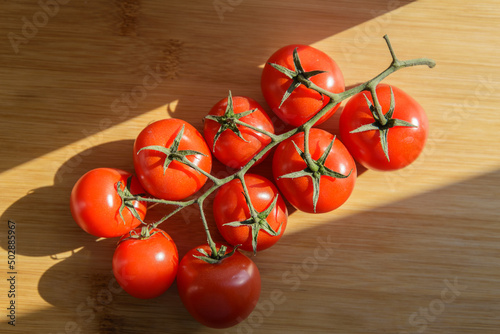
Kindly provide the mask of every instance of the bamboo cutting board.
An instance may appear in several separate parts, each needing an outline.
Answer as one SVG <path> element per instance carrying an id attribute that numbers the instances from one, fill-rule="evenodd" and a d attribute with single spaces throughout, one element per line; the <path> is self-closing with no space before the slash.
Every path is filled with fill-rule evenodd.
<path id="1" fill-rule="evenodd" d="M 177 1 L 131 0 L 114 1 L 27 0 L 3 2 L 0 17 L 0 127 L 1 147 L 0 176 L 1 252 L 0 307 L 2 333 L 436 333 L 499 333 L 500 323 L 500 165 L 499 150 L 500 7 L 498 1 L 432 0 L 404 1 L 271 1 L 251 0 Z M 291 210 L 287 230 L 279 244 L 253 257 L 262 275 L 262 294 L 255 312 L 237 327 L 216 332 L 197 324 L 182 307 L 175 283 L 162 297 L 145 301 L 131 298 L 116 285 L 110 269 L 116 240 L 97 239 L 84 233 L 72 220 L 68 205 L 71 188 L 80 175 L 95 167 L 114 167 L 132 171 L 132 144 L 139 131 L 152 121 L 169 117 L 182 118 L 201 130 L 203 116 L 231 89 L 233 94 L 249 96 L 264 104 L 259 84 L 262 65 L 277 48 L 292 43 L 310 44 L 332 56 L 342 69 L 348 87 L 372 78 L 390 63 L 390 55 L 381 36 L 388 34 L 400 59 L 431 57 L 439 64 L 432 70 L 423 67 L 402 70 L 385 80 L 401 88 L 418 100 L 427 111 L 431 127 L 427 146 L 419 160 L 406 169 L 395 173 L 360 172 L 354 193 L 345 205 L 330 214 L 312 215 Z M 175 239 L 181 256 L 206 240 L 197 211 L 187 210 L 161 226 Z M 322 127 L 337 135 L 339 112 Z M 15 247 L 15 266 L 8 268 L 8 246 Z M 15 301 L 15 326 L 8 325 L 11 301 Z M 151 213 L 151 220 L 163 214 L 158 206 Z M 265 163 L 257 171 L 269 176 Z M 216 173 L 228 173 L 219 165 L 215 166 Z M 8 239 L 9 231 L 15 229 L 15 239 Z"/>

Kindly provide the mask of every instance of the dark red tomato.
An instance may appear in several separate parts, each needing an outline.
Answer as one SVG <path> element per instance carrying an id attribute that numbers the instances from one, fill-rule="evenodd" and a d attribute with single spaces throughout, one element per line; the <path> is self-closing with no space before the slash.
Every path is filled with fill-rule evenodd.
<path id="1" fill-rule="evenodd" d="M 295 89 L 280 107 L 283 96 L 292 83 L 293 80 L 268 64 L 274 63 L 285 67 L 293 71 L 296 70 L 293 59 L 293 51 L 296 47 L 303 69 L 307 72 L 320 70 L 327 72 L 313 76 L 309 79 L 320 87 L 334 93 L 339 93 L 343 92 L 345 88 L 343 75 L 339 67 L 334 60 L 323 52 L 313 47 L 304 45 L 290 45 L 282 48 L 275 52 L 268 60 L 263 70 L 261 80 L 261 88 L 265 99 L 273 112 L 285 122 L 296 127 L 301 125 L 311 118 L 324 106 L 329 102 L 329 98 L 321 95 L 315 91 L 302 85 Z M 332 116 L 339 106 L 337 105 L 316 122 L 316 126 Z"/>
<path id="2" fill-rule="evenodd" d="M 184 131 L 178 147 L 178 151 L 187 150 L 193 150 L 205 155 L 196 154 L 186 155 L 187 159 L 204 171 L 210 173 L 212 165 L 211 153 L 203 137 L 191 124 L 179 119 L 164 119 L 150 124 L 140 132 L 134 144 L 134 166 L 139 180 L 148 193 L 158 198 L 169 200 L 181 200 L 195 193 L 205 184 L 207 177 L 194 169 L 178 161 L 172 161 L 164 172 L 165 153 L 148 149 L 140 150 L 149 146 L 158 146 L 166 148 L 171 148 L 175 138 L 184 125 Z"/>
<path id="3" fill-rule="evenodd" d="M 179 294 L 184 305 L 189 312 L 197 321 L 206 326 L 214 328 L 227 328 L 235 325 L 246 319 L 255 307 L 259 299 L 261 288 L 261 280 L 259 270 L 253 261 L 246 256 L 237 251 L 231 256 L 226 258 L 215 264 L 210 264 L 195 257 L 203 255 L 196 249 L 201 247 L 205 252 L 210 253 L 209 245 L 204 245 L 189 251 L 181 260 L 177 277 L 177 283 Z"/>
<path id="4" fill-rule="evenodd" d="M 82 229 L 88 233 L 98 237 L 108 237 L 106 238 L 121 236 L 141 224 L 141 221 L 134 217 L 128 208 L 122 209 L 123 221 L 119 211 L 122 201 L 117 192 L 117 183 L 122 182 L 122 190 L 126 186 L 128 177 L 132 176 L 131 191 L 134 195 L 144 193 L 143 189 L 135 176 L 125 171 L 111 168 L 97 168 L 86 173 L 77 181 L 72 190 L 70 198 L 70 207 L 72 215 L 75 221 Z M 134 201 L 134 207 L 141 218 L 144 219 L 147 209 L 146 203 Z"/>
<path id="5" fill-rule="evenodd" d="M 120 286 L 128 293 L 136 298 L 147 299 L 157 297 L 164 293 L 172 284 L 177 274 L 179 260 L 177 248 L 174 242 L 167 233 L 159 229 L 152 229 L 150 237 L 144 239 L 138 238 L 130 238 L 129 234 L 124 235 L 121 239 L 114 253 L 112 262 L 113 272 L 116 279 Z M 135 235 L 140 235 L 141 229 L 139 228 L 131 232 Z"/>
<path id="6" fill-rule="evenodd" d="M 221 126 L 221 124 L 213 120 L 206 119 L 204 126 L 204 136 L 209 147 L 220 162 L 229 167 L 238 169 L 243 167 L 260 151 L 271 141 L 270 137 L 257 131 L 241 125 L 237 126 L 244 140 L 230 129 L 226 129 L 218 138 L 214 147 L 214 139 Z M 250 98 L 241 96 L 232 96 L 233 104 L 233 113 L 238 114 L 250 110 L 257 109 L 249 115 L 239 118 L 239 120 L 253 126 L 274 134 L 274 127 L 272 121 L 260 105 L 254 100 Z M 228 98 L 225 98 L 213 106 L 208 115 L 219 116 L 224 115 L 228 104 Z M 261 162 L 267 155 L 262 158 L 256 164 Z"/>
<path id="7" fill-rule="evenodd" d="M 373 130 L 355 133 L 350 132 L 366 124 L 374 123 L 374 119 L 369 109 L 365 96 L 373 103 L 370 92 L 362 92 L 355 95 L 347 102 L 340 117 L 339 124 L 340 134 L 343 142 L 356 160 L 368 169 L 388 171 L 402 168 L 410 164 L 417 159 L 424 147 L 428 132 L 428 120 L 424 110 L 411 96 L 396 87 L 392 86 L 395 104 L 393 118 L 403 120 L 416 126 L 414 127 L 396 126 L 389 129 L 387 136 L 389 159 L 385 156 L 381 143 L 379 130 Z M 391 97 L 390 86 L 385 84 L 379 84 L 376 90 L 378 99 L 382 107 L 384 114 L 389 110 Z"/>
<path id="8" fill-rule="evenodd" d="M 223 225 L 230 222 L 245 221 L 251 217 L 249 208 L 246 202 L 241 182 L 239 179 L 235 179 L 220 188 L 215 197 L 213 205 L 213 211 L 215 220 L 218 228 L 225 240 L 233 246 L 240 245 L 240 248 L 247 251 L 253 251 L 252 240 L 252 228 L 248 226 L 241 226 L 235 227 Z M 276 204 L 266 219 L 270 227 L 276 232 L 281 228 L 280 234 L 274 236 L 267 232 L 261 229 L 258 234 L 256 251 L 260 251 L 268 248 L 275 244 L 282 236 L 286 227 L 288 215 L 286 205 L 283 198 L 274 184 L 269 180 L 262 176 L 254 174 L 246 174 L 244 178 L 251 200 L 252 204 L 256 211 L 260 213 L 266 211 L 272 204 L 276 196 L 278 196 Z"/>
<path id="9" fill-rule="evenodd" d="M 279 189 L 288 201 L 298 209 L 305 212 L 314 213 L 313 192 L 313 182 L 310 176 L 302 176 L 295 178 L 278 178 L 281 176 L 306 169 L 307 165 L 298 153 L 293 142 L 304 152 L 304 133 L 300 132 L 280 144 L 275 151 L 273 158 L 273 174 Z M 352 192 L 356 181 L 356 166 L 352 157 L 340 140 L 336 138 L 325 162 L 325 166 L 333 171 L 350 177 L 344 178 L 334 178 L 330 176 L 321 175 L 319 186 L 320 191 L 316 207 L 316 213 L 322 213 L 331 211 L 339 207 L 348 199 Z M 309 148 L 312 159 L 318 161 L 334 138 L 329 132 L 313 127 L 310 132 Z"/>

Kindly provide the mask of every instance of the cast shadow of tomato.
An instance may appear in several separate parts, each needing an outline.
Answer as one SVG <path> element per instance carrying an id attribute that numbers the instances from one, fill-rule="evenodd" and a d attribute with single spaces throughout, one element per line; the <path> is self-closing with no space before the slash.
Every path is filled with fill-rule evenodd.
<path id="1" fill-rule="evenodd" d="M 121 332 L 120 328 L 136 328 L 139 333 L 142 322 L 132 316 L 126 316 L 140 310 L 140 313 L 155 314 L 155 310 L 169 304 L 182 306 L 177 294 L 175 283 L 164 295 L 153 300 L 142 300 L 131 297 L 119 287 L 113 276 L 111 262 L 118 238 L 103 239 L 94 237 L 86 233 L 73 221 L 69 208 L 69 197 L 72 187 L 79 177 L 89 170 L 100 167 L 111 167 L 133 172 L 132 152 L 133 140 L 123 140 L 100 145 L 79 153 L 70 159 L 55 173 L 53 186 L 35 189 L 12 205 L 1 218 L 16 217 L 18 238 L 22 240 L 23 234 L 29 230 L 36 230 L 30 234 L 39 236 L 38 240 L 32 240 L 28 243 L 19 243 L 19 254 L 32 257 L 49 256 L 54 260 L 54 265 L 44 272 L 38 283 L 38 293 L 45 301 L 69 314 L 72 319 L 69 326 L 78 325 L 83 331 L 96 332 L 95 328 L 104 333 Z M 171 219 L 162 226 L 176 242 L 181 256 L 195 245 L 204 243 L 206 239 L 201 225 L 194 227 L 189 225 L 196 219 L 200 220 L 197 208 L 187 208 L 184 212 Z M 175 318 L 185 325 L 187 330 L 193 330 L 199 326 L 193 321 L 189 321 L 190 315 L 181 307 L 168 307 L 176 310 Z M 157 206 L 149 209 L 147 221 L 156 221 L 166 213 L 163 207 Z M 39 217 L 40 213 L 33 213 L 28 210 L 43 202 L 44 217 Z M 147 321 L 159 328 L 165 325 L 156 317 Z M 63 331 L 67 323 L 61 323 L 60 327 Z"/>
<path id="2" fill-rule="evenodd" d="M 175 322 L 175 328 L 186 332 L 195 331 L 200 325 L 193 320 L 189 314 L 182 306 L 175 283 L 161 296 L 153 299 L 145 300 L 135 298 L 127 294 L 117 283 L 112 272 L 111 262 L 117 239 L 109 239 L 99 240 L 77 251 L 70 256 L 57 262 L 42 275 L 38 284 L 38 292 L 43 299 L 58 309 L 63 310 L 69 315 L 69 319 L 85 332 L 114 333 L 121 333 L 125 330 L 140 333 L 144 328 L 144 323 L 148 323 L 148 328 L 168 328 L 170 322 Z M 158 316 L 164 312 L 158 310 L 168 310 L 168 315 Z M 59 327 L 63 330 L 67 323 L 62 322 Z M 153 316 L 148 316 L 146 321 L 143 316 L 148 314 Z"/>
<path id="3" fill-rule="evenodd" d="M 121 140 L 92 147 L 75 155 L 54 171 L 54 181 L 52 185 L 33 189 L 23 197 L 16 201 L 2 214 L 1 219 L 5 221 L 9 219 L 16 221 L 18 237 L 21 241 L 24 233 L 29 231 L 31 235 L 39 235 L 37 239 L 31 239 L 29 243 L 20 241 L 17 251 L 20 255 L 33 256 L 50 256 L 56 260 L 60 257 L 67 257 L 77 248 L 93 244 L 97 238 L 83 232 L 73 220 L 69 207 L 70 193 L 75 182 L 86 172 L 96 167 L 111 167 L 123 169 L 132 172 L 133 170 L 132 155 L 133 140 Z M 6 248 L 5 241 L 3 237 L 0 242 L 2 248 Z"/>

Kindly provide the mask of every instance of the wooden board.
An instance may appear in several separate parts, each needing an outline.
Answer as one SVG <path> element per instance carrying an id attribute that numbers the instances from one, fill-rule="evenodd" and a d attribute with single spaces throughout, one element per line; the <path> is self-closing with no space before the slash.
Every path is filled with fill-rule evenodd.
<path id="1" fill-rule="evenodd" d="M 36 1 L 3 2 L 0 17 L 0 136 L 2 145 L 0 166 L 1 260 L 0 298 L 1 332 L 42 333 L 496 333 L 500 327 L 500 122 L 499 111 L 500 7 L 498 1 L 432 0 L 404 1 L 301 1 L 221 0 L 207 1 L 101 0 L 87 1 L 47 0 L 45 9 Z M 248 95 L 264 104 L 259 85 L 261 67 L 273 50 L 290 43 L 310 44 L 330 54 L 342 68 L 348 86 L 367 80 L 385 68 L 391 60 L 382 36 L 388 34 L 400 59 L 427 56 L 437 61 L 436 69 L 413 68 L 400 71 L 386 80 L 413 95 L 428 112 L 431 128 L 427 147 L 415 165 L 396 173 L 366 171 L 359 176 L 354 193 L 344 206 L 330 214 L 314 215 L 293 211 L 286 233 L 278 245 L 253 257 L 263 275 L 261 300 L 251 317 L 238 326 L 220 332 L 198 325 L 182 307 L 175 284 L 162 297 L 146 301 L 134 299 L 116 287 L 111 271 L 111 260 L 116 240 L 95 239 L 81 231 L 72 219 L 68 205 L 72 185 L 88 169 L 105 166 L 132 170 L 131 146 L 142 127 L 155 120 L 178 116 L 201 129 L 202 119 L 212 105 L 227 94 Z M 188 211 L 163 225 L 177 242 L 181 256 L 205 240 L 197 212 Z M 16 221 L 16 268 L 8 269 L 8 220 Z M 7 324 L 10 301 L 15 300 L 16 327 Z M 338 134 L 338 114 L 321 127 Z M 15 299 L 8 296 L 10 271 L 15 271 Z M 259 171 L 269 176 L 269 170 L 262 166 Z"/>

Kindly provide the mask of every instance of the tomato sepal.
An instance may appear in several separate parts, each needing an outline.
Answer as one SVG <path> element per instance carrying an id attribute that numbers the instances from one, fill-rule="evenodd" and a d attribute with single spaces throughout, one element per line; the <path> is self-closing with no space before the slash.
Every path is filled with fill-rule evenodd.
<path id="1" fill-rule="evenodd" d="M 296 47 L 293 51 L 293 61 L 295 70 L 288 69 L 288 68 L 278 64 L 274 63 L 267 63 L 272 67 L 285 75 L 293 81 L 288 88 L 283 96 L 278 108 L 280 108 L 292 93 L 296 89 L 302 84 L 309 88 L 310 84 L 310 78 L 316 75 L 321 74 L 327 72 L 320 70 L 315 70 L 306 72 L 302 66 L 298 52 Z M 318 92 L 322 97 L 323 99 L 323 93 Z"/>
<path id="2" fill-rule="evenodd" d="M 262 212 L 258 212 L 254 215 L 251 215 L 251 217 L 243 221 L 235 221 L 223 224 L 223 226 L 228 226 L 235 227 L 246 226 L 252 229 L 252 247 L 254 255 L 257 253 L 258 236 L 261 229 L 270 235 L 275 237 L 280 235 L 282 230 L 283 220 L 280 224 L 277 231 L 272 228 L 267 220 L 268 216 L 269 216 L 276 205 L 279 195 L 277 194 L 274 198 L 272 203 Z M 245 196 L 246 201 L 248 206 L 252 205 L 248 198 Z M 249 211 L 255 211 L 254 209 Z"/>
<path id="3" fill-rule="evenodd" d="M 395 107 L 395 99 L 392 87 L 390 87 L 390 91 L 391 97 L 389 110 L 384 114 L 378 111 L 382 108 L 378 103 L 375 90 L 371 93 L 375 102 L 375 107 L 364 93 L 363 95 L 375 121 L 375 122 L 363 125 L 349 132 L 351 134 L 369 131 L 378 130 L 382 149 L 388 161 L 390 161 L 387 137 L 390 129 L 394 127 L 418 127 L 414 124 L 400 119 L 393 118 Z"/>
<path id="4" fill-rule="evenodd" d="M 217 252 L 214 248 L 215 247 L 210 247 L 211 249 L 211 254 L 210 254 L 202 248 L 197 248 L 196 250 L 203 255 L 194 255 L 192 256 L 196 258 L 206 262 L 210 264 L 215 264 L 219 263 L 223 260 L 231 256 L 236 252 L 239 245 L 234 246 L 234 247 L 230 252 L 226 253 L 227 249 L 227 246 L 223 245 L 222 244 Z"/>
<path id="5" fill-rule="evenodd" d="M 123 242 L 131 239 L 144 240 L 148 239 L 152 237 L 156 234 L 159 233 L 163 235 L 164 237 L 168 239 L 168 238 L 164 231 L 159 229 L 154 226 L 150 225 L 146 225 L 141 228 L 141 232 L 137 234 L 137 230 L 135 229 L 128 232 L 128 236 L 123 235 L 118 242 L 117 244 L 119 244 Z"/>
<path id="6" fill-rule="evenodd" d="M 123 211 L 126 207 L 131 213 L 131 214 L 143 224 L 145 223 L 137 211 L 133 203 L 136 196 L 143 196 L 146 194 L 135 194 L 137 195 L 132 194 L 131 188 L 132 176 L 128 176 L 126 184 L 122 189 L 123 184 L 120 180 L 116 184 L 116 190 L 121 200 L 121 204 L 119 210 L 119 214 L 121 219 L 124 224 L 127 224 L 123 215 Z"/>
<path id="7" fill-rule="evenodd" d="M 151 150 L 160 152 L 166 154 L 165 160 L 163 166 L 163 170 L 164 174 L 173 160 L 177 161 L 187 165 L 193 168 L 199 173 L 201 173 L 200 169 L 189 161 L 186 157 L 189 155 L 198 155 L 207 156 L 199 151 L 191 150 L 178 150 L 184 131 L 185 125 L 182 125 L 182 127 L 177 134 L 172 144 L 169 148 L 159 145 L 152 145 L 143 147 L 137 151 L 137 154 L 144 150 Z"/>
<path id="8" fill-rule="evenodd" d="M 311 177 L 313 184 L 313 212 L 316 213 L 316 206 L 319 198 L 320 190 L 320 181 L 322 176 L 327 176 L 340 179 L 347 178 L 350 176 L 353 170 L 351 169 L 347 175 L 342 174 L 331 169 L 325 166 L 326 160 L 332 148 L 336 138 L 335 135 L 327 148 L 320 157 L 319 159 L 313 160 L 307 151 L 308 145 L 305 145 L 305 152 L 302 151 L 292 139 L 292 143 L 300 157 L 306 162 L 307 166 L 304 170 L 293 172 L 279 176 L 277 179 L 284 178 L 295 178 L 307 176 L 307 177 Z M 305 138 L 309 135 L 307 132 Z"/>
<path id="9" fill-rule="evenodd" d="M 236 134 L 243 141 L 248 143 L 249 141 L 244 138 L 238 126 L 238 124 L 245 126 L 249 126 L 243 122 L 236 122 L 236 121 L 251 114 L 257 110 L 257 108 L 252 109 L 239 113 L 235 113 L 234 110 L 233 100 L 231 91 L 229 91 L 226 109 L 222 116 L 208 115 L 205 116 L 205 119 L 211 120 L 216 122 L 221 125 L 218 130 L 214 137 L 212 151 L 215 151 L 215 147 L 217 142 L 221 134 L 227 130 L 229 130 Z"/>

